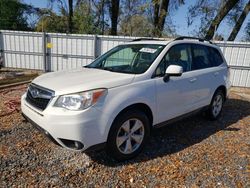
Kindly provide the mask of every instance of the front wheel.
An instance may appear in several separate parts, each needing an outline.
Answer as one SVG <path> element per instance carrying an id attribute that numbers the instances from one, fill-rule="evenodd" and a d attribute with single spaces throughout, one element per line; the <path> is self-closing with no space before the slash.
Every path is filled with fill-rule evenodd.
<path id="1" fill-rule="evenodd" d="M 112 156 L 115 160 L 122 161 L 130 159 L 134 157 L 140 153 L 149 137 L 150 133 L 150 126 L 148 118 L 143 112 L 137 111 L 128 111 L 118 116 L 111 127 L 107 143 L 107 150 L 108 154 Z"/>
<path id="2" fill-rule="evenodd" d="M 220 90 L 218 90 L 214 95 L 210 104 L 209 108 L 207 112 L 208 118 L 212 120 L 216 120 L 221 114 L 221 113 L 225 99 L 223 92 Z"/>

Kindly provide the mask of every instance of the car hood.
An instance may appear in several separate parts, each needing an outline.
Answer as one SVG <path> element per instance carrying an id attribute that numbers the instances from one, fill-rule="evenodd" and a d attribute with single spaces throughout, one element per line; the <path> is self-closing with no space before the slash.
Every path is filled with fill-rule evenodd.
<path id="1" fill-rule="evenodd" d="M 90 90 L 94 89 L 103 88 L 111 88 L 120 86 L 128 84 L 132 82 L 135 76 L 134 74 L 128 74 L 112 72 L 104 70 L 89 68 L 80 68 L 82 69 L 54 72 L 50 73 L 46 73 L 34 79 L 32 83 L 36 84 L 45 88 L 55 91 L 55 95 L 59 95 Z"/>

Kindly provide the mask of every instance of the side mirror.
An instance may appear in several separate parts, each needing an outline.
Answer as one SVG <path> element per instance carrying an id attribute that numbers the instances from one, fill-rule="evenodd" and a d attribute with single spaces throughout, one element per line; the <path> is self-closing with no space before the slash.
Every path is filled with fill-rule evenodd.
<path id="1" fill-rule="evenodd" d="M 163 78 L 164 82 L 167 82 L 171 76 L 181 76 L 183 72 L 183 68 L 181 66 L 175 65 L 171 65 L 166 69 L 165 76 Z"/>

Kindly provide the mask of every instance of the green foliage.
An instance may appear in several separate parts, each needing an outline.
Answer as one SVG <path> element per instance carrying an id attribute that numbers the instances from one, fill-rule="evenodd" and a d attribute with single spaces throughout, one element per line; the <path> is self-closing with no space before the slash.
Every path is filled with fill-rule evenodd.
<path id="1" fill-rule="evenodd" d="M 73 15 L 72 21 L 73 23 L 73 28 L 72 32 L 74 33 L 85 34 L 89 34 L 100 33 L 100 29 L 97 27 L 95 27 L 95 22 L 93 12 L 91 8 L 87 3 L 78 3 L 74 10 Z M 40 32 L 43 31 L 50 32 L 67 33 L 68 31 L 68 14 L 67 10 L 64 9 L 66 8 L 61 7 L 59 15 L 55 13 L 51 10 L 44 10 L 38 22 L 35 30 Z"/>
<path id="2" fill-rule="evenodd" d="M 67 16 L 63 15 L 57 16 L 59 15 L 57 15 L 51 11 L 50 10 L 47 14 L 43 14 L 40 18 L 36 26 L 35 30 L 39 32 L 53 32 L 66 33 L 67 31 Z"/>
<path id="3" fill-rule="evenodd" d="M 72 30 L 72 33 L 87 34 L 106 34 L 110 33 L 112 22 L 110 11 L 112 0 L 44 0 L 48 2 L 48 8 L 44 9 L 37 9 L 29 5 L 25 4 L 23 0 L 0 0 L 0 29 L 11 30 L 31 30 L 61 33 L 66 33 Z M 187 1 L 181 0 L 163 0 L 149 0 L 145 1 L 137 0 L 120 0 L 117 22 L 112 23 L 116 25 L 118 34 L 130 36 L 154 36 L 173 37 L 176 35 L 175 26 L 171 18 L 175 17 L 175 11 Z M 232 0 L 197 0 L 190 6 L 189 6 L 187 18 L 188 26 L 197 24 L 196 28 L 193 32 L 193 35 L 203 37 L 205 36 L 210 27 L 211 23 L 225 3 Z M 238 3 L 229 11 L 225 17 L 225 19 L 230 27 L 233 27 L 240 16 L 246 3 L 250 0 L 238 0 Z M 245 30 L 245 35 L 244 39 L 250 41 L 250 24 L 249 22 Z M 215 33 L 216 39 L 221 39 L 227 34 L 221 34 Z M 70 15 L 70 6 L 69 5 L 72 1 L 72 17 Z M 57 7 L 58 11 L 54 12 L 53 7 Z M 31 22 L 32 16 L 35 18 L 34 23 Z M 218 29 L 217 23 L 214 32 Z M 69 18 L 70 16 L 72 18 L 72 22 Z"/>
<path id="4" fill-rule="evenodd" d="M 120 14 L 120 27 L 118 33 L 122 35 L 131 36 L 152 36 L 153 26 L 149 19 L 145 14 L 146 11 L 150 5 L 147 3 L 143 2 L 139 0 L 128 0 L 123 3 L 122 4 Z"/>
<path id="5" fill-rule="evenodd" d="M 95 28 L 94 22 L 95 24 L 94 16 L 92 11 L 88 4 L 84 3 L 81 3 L 80 5 L 76 7 L 73 16 L 73 21 L 74 27 L 73 32 L 76 33 L 89 34 L 100 33 L 100 29 L 96 27 Z"/>
<path id="6" fill-rule="evenodd" d="M 0 0 L 0 29 L 7 30 L 31 30 L 28 23 L 27 22 L 27 15 L 32 11 L 32 7 L 28 5 L 22 3 L 18 0 Z"/>
<path id="7" fill-rule="evenodd" d="M 143 16 L 137 15 L 136 15 L 132 17 L 131 16 L 129 20 L 125 20 L 125 19 L 121 21 L 120 34 L 130 36 L 140 36 L 144 37 L 148 36 L 152 36 L 153 25 L 150 23 L 148 19 Z"/>

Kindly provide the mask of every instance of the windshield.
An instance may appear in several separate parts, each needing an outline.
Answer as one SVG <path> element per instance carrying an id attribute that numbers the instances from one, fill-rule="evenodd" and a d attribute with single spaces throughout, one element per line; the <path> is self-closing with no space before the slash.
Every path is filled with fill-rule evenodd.
<path id="1" fill-rule="evenodd" d="M 128 73 L 133 74 L 140 74 L 145 72 L 150 66 L 165 46 L 166 45 L 150 44 L 130 44 L 128 45 L 121 45 L 114 48 L 98 58 L 93 62 L 89 65 L 85 66 L 88 68 L 94 68 L 106 70 L 114 72 Z"/>

